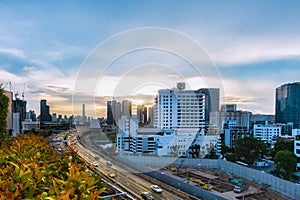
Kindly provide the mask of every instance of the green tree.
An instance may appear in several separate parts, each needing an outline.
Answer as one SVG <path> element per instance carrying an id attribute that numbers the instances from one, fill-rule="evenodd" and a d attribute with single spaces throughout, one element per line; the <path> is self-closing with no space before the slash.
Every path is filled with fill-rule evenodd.
<path id="1" fill-rule="evenodd" d="M 221 144 L 221 154 L 224 155 L 229 153 L 233 153 L 233 148 L 231 148 L 225 145 L 226 144 Z"/>
<path id="2" fill-rule="evenodd" d="M 294 141 L 280 141 L 276 142 L 274 149 L 273 156 L 274 157 L 277 153 L 278 152 L 282 150 L 287 150 L 291 152 L 294 152 Z"/>
<path id="3" fill-rule="evenodd" d="M 8 106 L 9 100 L 7 96 L 5 95 L 4 90 L 2 87 L 2 83 L 0 86 L 0 144 L 1 144 L 3 140 L 7 135 L 6 116 L 7 118 Z"/>
<path id="4" fill-rule="evenodd" d="M 276 175 L 285 179 L 288 180 L 290 179 L 293 173 L 296 169 L 297 162 L 297 158 L 295 154 L 287 150 L 282 150 L 277 152 L 274 158 L 274 161 L 276 165 L 275 175 Z"/>
<path id="5" fill-rule="evenodd" d="M 250 165 L 252 165 L 256 160 L 260 160 L 262 157 L 266 152 L 267 146 L 264 142 L 256 139 L 252 137 L 245 137 L 243 138 L 239 138 L 237 141 L 237 145 L 235 149 L 234 150 L 233 156 L 235 157 L 235 160 L 238 160 L 246 163 Z"/>

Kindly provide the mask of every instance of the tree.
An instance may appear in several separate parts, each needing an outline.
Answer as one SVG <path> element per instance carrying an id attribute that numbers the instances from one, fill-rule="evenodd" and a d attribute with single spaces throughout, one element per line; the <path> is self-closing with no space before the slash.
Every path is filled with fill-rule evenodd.
<path id="1" fill-rule="evenodd" d="M 222 143 L 221 146 L 221 154 L 225 156 L 225 154 L 232 153 L 233 152 L 233 148 L 231 148 Z"/>
<path id="2" fill-rule="evenodd" d="M 0 144 L 1 144 L 3 140 L 7 135 L 6 116 L 7 118 L 8 106 L 9 100 L 7 96 L 5 95 L 4 90 L 2 87 L 2 83 L 0 86 Z"/>
<path id="3" fill-rule="evenodd" d="M 273 156 L 274 157 L 277 153 L 278 152 L 282 150 L 287 150 L 291 152 L 294 152 L 294 141 L 280 141 L 276 142 L 274 149 Z"/>
<path id="4" fill-rule="evenodd" d="M 287 150 L 282 150 L 277 152 L 274 158 L 274 163 L 275 161 L 276 167 L 275 174 L 280 177 L 284 178 L 284 179 L 288 180 L 292 177 L 291 176 L 296 169 L 297 163 L 297 158 L 295 154 Z"/>
<path id="5" fill-rule="evenodd" d="M 243 138 L 239 138 L 237 141 L 237 145 L 235 149 L 233 154 L 235 158 L 235 160 L 238 160 L 246 163 L 250 165 L 252 165 L 256 160 L 260 160 L 262 157 L 266 152 L 267 147 L 265 143 L 252 137 L 245 137 Z"/>

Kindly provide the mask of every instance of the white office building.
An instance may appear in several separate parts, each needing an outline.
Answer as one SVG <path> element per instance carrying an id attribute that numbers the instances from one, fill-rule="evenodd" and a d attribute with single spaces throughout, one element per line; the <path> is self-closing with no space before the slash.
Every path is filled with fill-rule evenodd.
<path id="1" fill-rule="evenodd" d="M 297 167 L 299 170 L 300 166 L 300 161 L 299 163 L 300 157 L 300 135 L 296 135 L 298 136 L 295 136 L 294 145 L 294 153 L 297 157 L 298 158 L 297 161 L 298 161 L 297 163 Z"/>
<path id="2" fill-rule="evenodd" d="M 204 128 L 205 124 L 205 95 L 199 91 L 195 90 L 184 90 L 184 88 L 177 89 L 176 87 L 172 89 L 163 89 L 159 90 L 155 98 L 154 107 L 153 105 L 154 120 L 153 124 L 155 128 L 163 129 L 182 128 Z"/>
<path id="3" fill-rule="evenodd" d="M 300 135 L 300 129 L 292 129 L 292 136 L 295 136 Z"/>
<path id="4" fill-rule="evenodd" d="M 253 137 L 259 140 L 264 141 L 270 144 L 272 144 L 274 143 L 273 139 L 281 136 L 281 126 L 275 125 L 265 125 L 255 124 L 253 130 Z"/>

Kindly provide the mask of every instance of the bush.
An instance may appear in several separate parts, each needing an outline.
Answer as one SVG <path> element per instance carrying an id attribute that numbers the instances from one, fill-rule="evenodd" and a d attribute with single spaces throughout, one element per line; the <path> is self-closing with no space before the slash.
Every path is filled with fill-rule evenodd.
<path id="1" fill-rule="evenodd" d="M 70 148 L 68 153 L 63 154 L 59 154 L 51 148 L 48 141 L 44 137 L 28 134 L 24 134 L 12 138 L 10 142 L 5 143 L 1 145 L 0 156 L 0 200 L 5 199 L 60 199 L 64 200 L 71 199 L 97 199 L 107 186 L 107 185 L 101 182 L 101 178 L 99 175 L 89 176 L 86 173 L 86 167 L 83 160 L 79 158 L 74 149 Z"/>

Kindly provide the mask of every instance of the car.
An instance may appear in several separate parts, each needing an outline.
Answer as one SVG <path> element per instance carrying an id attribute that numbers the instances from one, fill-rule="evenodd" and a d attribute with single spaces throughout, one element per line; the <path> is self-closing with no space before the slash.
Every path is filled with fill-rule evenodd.
<path id="1" fill-rule="evenodd" d="M 106 165 L 110 167 L 112 166 L 112 163 L 110 161 L 106 161 Z"/>
<path id="2" fill-rule="evenodd" d="M 145 200 L 153 200 L 154 199 L 152 195 L 151 194 L 147 192 L 142 192 L 144 193 L 141 193 L 142 198 Z"/>
<path id="3" fill-rule="evenodd" d="M 162 193 L 162 190 L 159 186 L 155 185 L 151 185 L 151 189 L 155 192 L 158 193 Z"/>
<path id="4" fill-rule="evenodd" d="M 98 160 L 101 158 L 97 155 L 95 155 L 95 159 Z"/>
<path id="5" fill-rule="evenodd" d="M 94 167 L 98 167 L 99 166 L 97 162 L 96 161 L 92 163 Z"/>
<path id="6" fill-rule="evenodd" d="M 116 175 L 115 172 L 112 171 L 108 173 L 108 176 L 112 178 L 115 178 Z"/>

